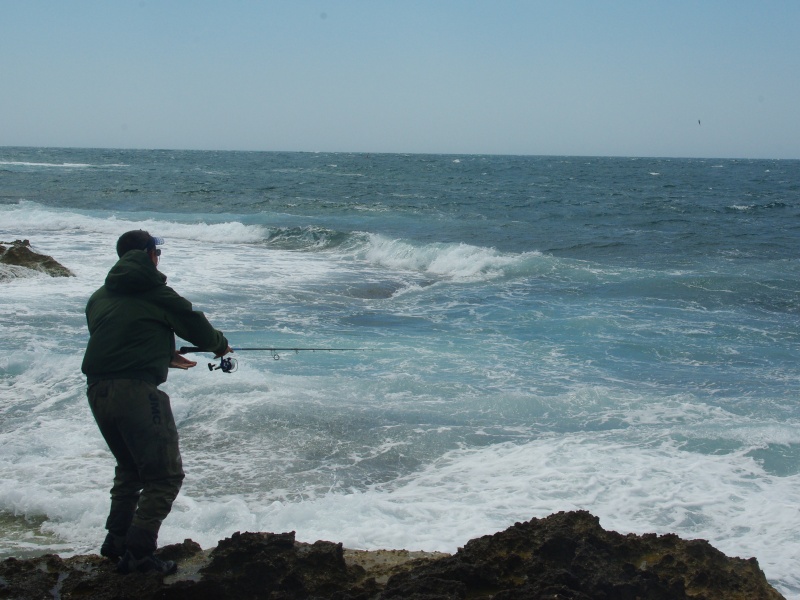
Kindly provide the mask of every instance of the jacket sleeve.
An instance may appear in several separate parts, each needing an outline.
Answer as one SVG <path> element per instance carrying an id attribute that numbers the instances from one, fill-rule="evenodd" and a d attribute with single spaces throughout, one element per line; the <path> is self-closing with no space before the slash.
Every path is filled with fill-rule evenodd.
<path id="1" fill-rule="evenodd" d="M 164 318 L 173 330 L 179 337 L 208 352 L 221 353 L 228 347 L 228 342 L 223 333 L 213 327 L 202 312 L 194 310 L 191 303 L 168 286 L 163 286 L 159 291 L 158 303 L 164 311 Z"/>

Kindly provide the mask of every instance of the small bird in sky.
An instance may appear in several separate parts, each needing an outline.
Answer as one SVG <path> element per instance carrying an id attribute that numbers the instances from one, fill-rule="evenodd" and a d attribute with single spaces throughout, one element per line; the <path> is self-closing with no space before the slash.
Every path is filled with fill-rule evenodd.
<path id="1" fill-rule="evenodd" d="M 698 125 L 701 125 L 701 121 L 699 119 L 698 121 Z"/>

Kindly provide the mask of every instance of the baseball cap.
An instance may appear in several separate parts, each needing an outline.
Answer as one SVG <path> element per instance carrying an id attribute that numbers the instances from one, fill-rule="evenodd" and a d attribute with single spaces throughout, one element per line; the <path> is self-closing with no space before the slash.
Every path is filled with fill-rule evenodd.
<path id="1" fill-rule="evenodd" d="M 121 257 L 127 252 L 131 250 L 156 250 L 156 254 L 160 254 L 160 250 L 155 247 L 164 244 L 164 238 L 157 236 L 153 236 L 146 231 L 142 230 L 132 230 L 121 235 L 117 242 L 117 254 Z"/>

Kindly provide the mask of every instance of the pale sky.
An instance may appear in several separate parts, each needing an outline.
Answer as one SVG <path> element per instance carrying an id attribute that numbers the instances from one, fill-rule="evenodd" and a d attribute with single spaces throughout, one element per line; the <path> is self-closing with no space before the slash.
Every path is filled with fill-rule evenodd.
<path id="1" fill-rule="evenodd" d="M 26 146 L 487 154 L 800 158 L 800 0 L 526 0 L 0 0 L 0 146 Z"/>

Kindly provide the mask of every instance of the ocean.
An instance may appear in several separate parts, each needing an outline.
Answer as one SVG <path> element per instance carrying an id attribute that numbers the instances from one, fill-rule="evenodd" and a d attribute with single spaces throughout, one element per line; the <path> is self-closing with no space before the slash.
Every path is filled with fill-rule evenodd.
<path id="1" fill-rule="evenodd" d="M 469 540 L 552 512 L 585 509 L 598 516 L 604 529 L 706 539 L 729 556 L 756 557 L 770 582 L 788 598 L 800 598 L 800 161 L 762 160 L 0 148 L 0 240 L 30 239 L 32 247 L 69 267 L 76 277 L 57 278 L 0 265 L 0 325 L 4 347 L 0 363 L 0 557 L 97 552 L 102 538 L 114 463 L 90 415 L 80 365 L 87 338 L 83 307 L 115 261 L 114 242 L 124 230 L 142 228 L 165 238 L 159 269 L 237 347 L 345 348 L 349 351 L 236 352 L 237 371 L 208 370 L 212 355 L 197 355 L 198 368 L 172 372 L 163 388 L 172 399 L 187 477 L 158 541 L 163 545 L 191 538 L 206 548 L 237 531 L 296 531 L 298 541 L 332 540 L 357 549 L 385 548 L 453 552 Z"/>

